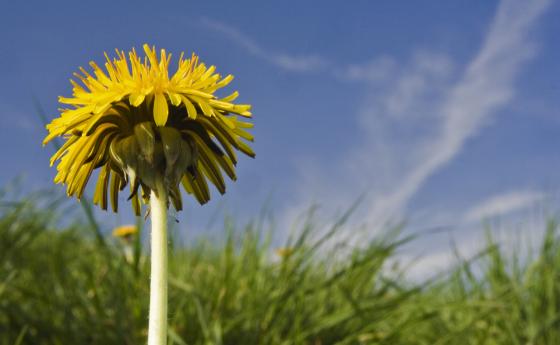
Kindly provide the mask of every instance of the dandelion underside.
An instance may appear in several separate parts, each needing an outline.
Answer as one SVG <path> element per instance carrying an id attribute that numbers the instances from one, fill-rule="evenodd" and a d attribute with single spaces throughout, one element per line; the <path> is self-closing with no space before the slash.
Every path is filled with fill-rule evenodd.
<path id="1" fill-rule="evenodd" d="M 179 58 L 177 71 L 170 77 L 168 71 L 171 55 L 162 49 L 158 58 L 155 48 L 144 45 L 145 58 L 140 58 L 134 49 L 128 53 L 128 59 L 123 51 L 117 51 L 117 58 L 112 60 L 106 55 L 105 71 L 93 62 L 89 62 L 93 70 L 93 76 L 83 68 L 75 76 L 83 85 L 72 79 L 73 97 L 59 97 L 59 102 L 70 107 L 60 110 L 62 115 L 47 125 L 49 133 L 45 139 L 44 144 L 59 136 L 65 139 L 64 145 L 51 157 L 51 166 L 58 162 L 55 183 L 67 184 L 67 195 L 80 198 L 94 170 L 99 169 L 93 201 L 103 209 L 107 209 L 109 199 L 114 212 L 118 210 L 118 193 L 130 184 L 129 198 L 136 214 L 140 214 L 141 201 L 148 202 L 150 190 L 157 190 L 156 184 L 163 183 L 175 209 L 182 210 L 180 184 L 202 204 L 210 200 L 209 180 L 222 195 L 227 190 L 222 172 L 235 181 L 236 150 L 254 158 L 254 153 L 245 141 L 253 141 L 253 137 L 247 130 L 253 124 L 238 119 L 251 117 L 250 105 L 232 103 L 239 96 L 237 91 L 224 98 L 217 98 L 213 93 L 229 84 L 234 77 L 230 75 L 223 78 L 215 70 L 214 66 L 207 67 L 193 54 L 190 59 Z"/>

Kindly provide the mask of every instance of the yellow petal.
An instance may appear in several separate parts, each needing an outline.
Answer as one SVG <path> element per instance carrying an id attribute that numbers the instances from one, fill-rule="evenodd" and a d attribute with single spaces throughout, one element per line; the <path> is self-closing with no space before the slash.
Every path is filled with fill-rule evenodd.
<path id="1" fill-rule="evenodd" d="M 163 126 L 166 124 L 168 116 L 168 107 L 166 99 L 164 95 L 158 92 L 155 96 L 154 106 L 153 110 L 154 114 L 154 120 L 157 126 Z"/>
<path id="2" fill-rule="evenodd" d="M 193 96 L 191 96 L 192 100 L 196 102 L 199 106 L 204 114 L 208 116 L 213 116 L 214 114 L 214 109 L 209 105 L 207 101 L 199 97 Z"/>
<path id="3" fill-rule="evenodd" d="M 129 95 L 129 101 L 132 106 L 137 107 L 144 101 L 145 97 L 146 96 L 142 93 L 133 93 Z"/>
<path id="4" fill-rule="evenodd" d="M 167 94 L 171 102 L 174 106 L 179 106 L 181 103 L 181 98 L 179 94 L 173 92 L 169 92 L 168 90 Z"/>
<path id="5" fill-rule="evenodd" d="M 197 113 L 196 109 L 192 103 L 187 97 L 183 96 L 181 96 L 182 102 L 184 103 L 187 110 L 188 117 L 193 120 L 195 120 L 197 117 Z"/>
<path id="6" fill-rule="evenodd" d="M 224 97 L 225 98 L 220 99 L 220 101 L 225 102 L 231 102 L 235 100 L 239 95 L 238 91 L 234 91 L 233 93 L 228 96 Z"/>

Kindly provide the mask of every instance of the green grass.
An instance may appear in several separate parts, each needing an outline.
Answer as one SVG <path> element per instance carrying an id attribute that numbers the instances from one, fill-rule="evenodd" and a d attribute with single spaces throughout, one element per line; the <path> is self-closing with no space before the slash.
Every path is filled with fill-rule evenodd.
<path id="1" fill-rule="evenodd" d="M 395 230 L 358 250 L 325 247 L 325 239 L 337 234 L 337 225 L 321 238 L 317 238 L 319 228 L 310 220 L 302 226 L 299 236 L 290 240 L 291 255 L 280 258 L 268 239 L 270 234 L 262 222 L 255 222 L 239 230 L 226 223 L 222 241 L 202 240 L 190 246 L 173 248 L 169 263 L 170 273 L 170 344 L 311 344 L 560 344 L 560 246 L 555 223 L 551 222 L 538 254 L 525 261 L 508 255 L 491 240 L 476 261 L 464 263 L 432 281 L 418 285 L 405 281 L 393 265 L 396 252 L 405 243 L 414 239 L 399 237 Z M 60 221 L 61 207 L 45 207 L 41 197 L 33 197 L 7 203 L 3 196 L 0 206 L 0 344 L 143 344 L 146 340 L 149 278 L 149 268 L 144 252 L 127 259 L 123 252 L 123 244 L 109 237 L 99 242 L 91 221 L 69 220 Z"/>

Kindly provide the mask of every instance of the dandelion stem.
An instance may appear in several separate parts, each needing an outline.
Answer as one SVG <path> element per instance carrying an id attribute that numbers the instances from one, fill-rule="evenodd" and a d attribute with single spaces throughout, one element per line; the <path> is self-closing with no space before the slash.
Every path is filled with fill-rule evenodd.
<path id="1" fill-rule="evenodd" d="M 167 340 L 167 290 L 168 286 L 167 279 L 167 252 L 168 248 L 167 237 L 167 195 L 166 190 L 163 186 L 163 183 L 159 183 L 157 190 L 152 190 L 150 198 L 151 216 L 151 222 L 152 226 L 151 235 L 151 270 L 150 293 L 149 323 L 148 336 L 148 345 L 165 345 Z"/>

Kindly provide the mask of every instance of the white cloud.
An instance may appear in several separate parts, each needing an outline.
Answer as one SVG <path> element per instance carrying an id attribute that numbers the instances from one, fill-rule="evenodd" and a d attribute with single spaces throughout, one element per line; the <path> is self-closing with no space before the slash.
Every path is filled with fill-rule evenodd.
<path id="1" fill-rule="evenodd" d="M 433 278 L 437 275 L 457 265 L 460 261 L 456 254 L 447 249 L 435 252 L 428 255 L 416 257 L 400 257 L 399 259 L 408 269 L 406 277 L 414 281 L 425 281 Z M 461 258 L 467 258 L 472 251 L 464 251 L 461 255 Z"/>
<path id="2" fill-rule="evenodd" d="M 276 51 L 272 51 L 268 48 L 264 47 L 238 29 L 225 23 L 212 19 L 204 17 L 200 22 L 205 27 L 224 36 L 239 46 L 244 48 L 250 55 L 263 60 L 281 69 L 293 72 L 315 72 L 319 71 L 324 72 L 338 80 L 346 81 L 377 82 L 385 79 L 396 66 L 395 60 L 387 56 L 383 56 L 372 60 L 362 64 L 357 63 L 344 66 L 337 66 L 337 68 L 329 68 L 334 64 L 323 56 L 313 55 L 296 55 L 283 53 Z"/>
<path id="3" fill-rule="evenodd" d="M 330 63 L 322 57 L 309 55 L 295 56 L 277 52 L 272 52 L 262 47 L 249 37 L 244 34 L 239 30 L 226 24 L 204 17 L 201 21 L 202 25 L 225 36 L 237 44 L 245 48 L 249 54 L 262 59 L 282 69 L 298 72 L 307 72 L 321 70 L 328 66 Z"/>
<path id="4" fill-rule="evenodd" d="M 464 218 L 464 222 L 477 222 L 489 217 L 501 215 L 506 215 L 526 208 L 534 205 L 544 197 L 542 193 L 531 191 L 514 191 L 505 194 L 494 196 L 482 202 L 466 212 Z"/>
<path id="5" fill-rule="evenodd" d="M 426 51 L 416 52 L 407 64 L 386 56 L 377 57 L 365 64 L 355 64 L 333 69 L 333 77 L 340 80 L 364 82 L 368 93 L 358 117 L 364 132 L 362 142 L 356 147 L 345 152 L 333 153 L 328 164 L 301 163 L 301 183 L 295 186 L 298 194 L 280 219 L 292 219 L 313 202 L 318 201 L 327 212 L 347 207 L 364 191 L 369 195 L 363 205 L 363 215 L 358 219 L 366 219 L 370 225 L 381 227 L 388 222 L 401 217 L 409 202 L 427 180 L 457 156 L 469 139 L 479 133 L 488 122 L 492 121 L 500 109 L 511 103 L 515 93 L 515 81 L 523 66 L 535 53 L 535 46 L 529 34 L 548 5 L 549 0 L 502 0 L 480 49 L 465 66 L 458 66 L 450 56 Z M 316 56 L 297 57 L 284 54 L 271 53 L 234 28 L 205 18 L 204 23 L 208 28 L 221 33 L 245 48 L 251 54 L 285 70 L 305 72 L 323 70 L 333 64 L 324 58 Z"/>
<path id="6" fill-rule="evenodd" d="M 476 56 L 468 65 L 458 82 L 450 86 L 450 90 L 433 109 L 436 115 L 431 118 L 431 124 L 438 129 L 409 148 L 412 164 L 395 185 L 394 189 L 377 198 L 370 206 L 369 212 L 373 219 L 382 219 L 399 213 L 429 177 L 457 155 L 470 137 L 474 135 L 495 115 L 497 110 L 507 104 L 514 96 L 514 81 L 522 66 L 534 53 L 534 46 L 527 35 L 549 1 L 523 1 L 503 0 L 500 5 L 496 16 L 484 43 Z M 397 102 L 415 102 L 419 100 L 406 94 L 396 94 Z M 411 115 L 415 106 L 421 112 L 426 108 L 421 99 L 419 104 L 413 104 L 407 108 Z M 421 85 L 421 77 L 419 88 L 432 88 L 429 84 Z M 376 113 L 369 113 L 372 118 L 378 117 Z M 396 113 L 389 109 L 385 109 L 390 113 Z"/>
<path id="7" fill-rule="evenodd" d="M 363 64 L 352 64 L 342 68 L 340 70 L 336 69 L 334 72 L 336 77 L 339 79 L 348 81 L 377 82 L 381 82 L 393 74 L 397 65 L 395 60 L 388 56 L 381 56 Z"/>
<path id="8" fill-rule="evenodd" d="M 383 229 L 402 218 L 409 202 L 427 180 L 461 152 L 468 139 L 480 132 L 489 121 L 493 120 L 499 109 L 511 103 L 515 92 L 515 81 L 523 66 L 535 53 L 535 46 L 530 37 L 530 32 L 549 1 L 502 0 L 480 49 L 464 67 L 458 66 L 449 56 L 424 51 L 415 53 L 408 63 L 398 63 L 388 58 L 376 59 L 369 65 L 372 71 L 371 77 L 367 77 L 367 65 L 346 69 L 348 79 L 367 81 L 369 91 L 358 117 L 363 130 L 361 143 L 345 152 L 333 153 L 328 164 L 317 164 L 310 160 L 299 165 L 301 170 L 301 181 L 295 188 L 299 193 L 291 200 L 281 219 L 287 223 L 313 203 L 319 203 L 328 220 L 334 212 L 349 207 L 361 193 L 368 193 L 358 213 L 354 218 L 369 225 L 358 233 L 355 226 L 348 226 L 353 229 L 336 237 L 354 243 L 362 243 L 378 229 Z"/>
<path id="9" fill-rule="evenodd" d="M 447 272 L 461 262 L 468 261 L 475 265 L 471 267 L 475 272 L 486 266 L 480 264 L 488 258 L 482 255 L 488 247 L 488 230 L 490 229 L 492 241 L 505 256 L 510 258 L 513 254 L 521 262 L 525 262 L 533 255 L 539 253 L 533 250 L 541 244 L 548 228 L 548 218 L 538 210 L 533 210 L 521 218 L 509 217 L 505 218 L 499 222 L 492 223 L 490 228 L 472 223 L 461 225 L 459 231 L 448 232 L 449 238 L 435 237 L 424 239 L 427 243 L 424 247 L 410 245 L 396 260 L 408 267 L 407 277 L 414 280 L 419 281 L 432 278 L 439 274 Z M 533 202 L 542 200 L 542 194 L 528 192 L 518 193 L 511 193 L 511 199 L 515 199 L 514 194 L 524 194 L 528 196 L 519 199 L 532 199 L 529 195 L 533 194 Z M 442 245 L 446 239 L 454 245 Z M 509 212 L 515 212 L 515 207 L 508 209 Z M 532 202 L 527 202 L 523 207 L 529 206 Z"/>

